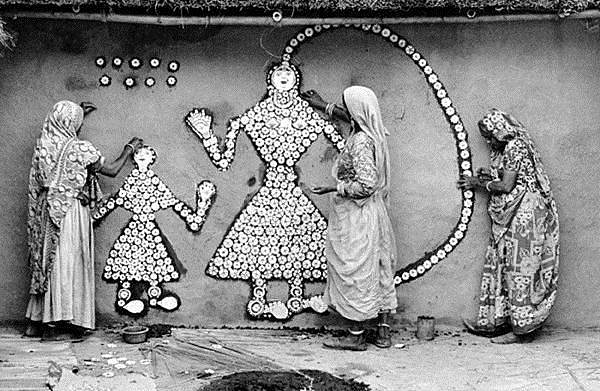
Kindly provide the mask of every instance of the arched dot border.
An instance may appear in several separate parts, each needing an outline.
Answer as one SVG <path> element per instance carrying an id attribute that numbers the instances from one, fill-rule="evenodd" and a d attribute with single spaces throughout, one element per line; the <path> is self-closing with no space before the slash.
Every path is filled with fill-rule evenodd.
<path id="1" fill-rule="evenodd" d="M 360 24 L 358 25 L 318 25 L 301 30 L 292 38 L 288 42 L 282 55 L 282 61 L 290 61 L 303 44 L 318 35 L 341 27 L 357 29 L 380 36 L 387 41 L 394 47 L 401 50 L 407 56 L 418 66 L 435 96 L 440 107 L 452 131 L 456 146 L 458 169 L 461 176 L 473 176 L 472 168 L 471 151 L 468 142 L 468 135 L 462 121 L 441 81 L 423 56 L 405 38 L 386 27 L 379 25 Z M 472 215 L 475 198 L 473 192 L 469 190 L 461 190 L 462 206 L 458 221 L 449 236 L 434 249 L 425 253 L 421 258 L 397 271 L 394 278 L 394 283 L 398 285 L 412 281 L 421 277 L 449 255 L 460 243 L 465 237 Z"/>

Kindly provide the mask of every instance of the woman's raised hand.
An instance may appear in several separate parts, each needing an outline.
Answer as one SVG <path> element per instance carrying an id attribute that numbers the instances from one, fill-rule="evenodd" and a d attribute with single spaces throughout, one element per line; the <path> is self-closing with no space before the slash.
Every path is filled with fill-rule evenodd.
<path id="1" fill-rule="evenodd" d="M 130 154 L 133 155 L 137 150 L 143 146 L 143 141 L 142 139 L 137 137 L 133 137 L 126 145 L 125 147 L 126 149 L 130 149 Z M 126 148 L 129 147 L 131 148 Z"/>
<path id="2" fill-rule="evenodd" d="M 319 105 L 323 106 L 327 104 L 324 100 L 316 91 L 312 90 L 309 90 L 302 93 L 301 92 L 301 97 L 307 101 L 312 106 Z"/>

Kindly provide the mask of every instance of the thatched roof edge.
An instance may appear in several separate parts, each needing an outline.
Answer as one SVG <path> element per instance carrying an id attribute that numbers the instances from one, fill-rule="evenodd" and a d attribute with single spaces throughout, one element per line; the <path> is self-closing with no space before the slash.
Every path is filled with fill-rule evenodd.
<path id="1" fill-rule="evenodd" d="M 600 7 L 600 0 L 0 0 L 0 9 L 10 9 L 16 7 L 38 10 L 42 9 L 52 11 L 70 9 L 81 12 L 140 13 L 153 15 L 158 14 L 196 14 L 213 15 L 224 14 L 233 15 L 260 14 L 265 15 L 276 10 L 293 11 L 297 16 L 316 15 L 345 15 L 360 16 L 377 14 L 387 16 L 401 16 L 413 12 L 435 12 L 439 14 L 449 14 L 471 10 L 477 10 L 481 13 L 489 14 L 526 13 L 524 12 L 570 14 L 576 12 Z"/>

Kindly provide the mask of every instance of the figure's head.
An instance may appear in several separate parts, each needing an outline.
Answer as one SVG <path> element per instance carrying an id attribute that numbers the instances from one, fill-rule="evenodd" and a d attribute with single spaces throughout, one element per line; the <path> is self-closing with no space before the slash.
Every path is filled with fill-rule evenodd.
<path id="1" fill-rule="evenodd" d="M 65 100 L 59 102 L 54 105 L 52 111 L 46 116 L 46 123 L 52 131 L 66 137 L 76 137 L 80 130 L 83 122 L 84 113 L 82 108 L 80 106 L 73 102 Z"/>
<path id="2" fill-rule="evenodd" d="M 281 92 L 286 92 L 294 89 L 298 89 L 300 85 L 300 74 L 295 66 L 287 62 L 284 62 L 273 65 L 268 73 L 267 84 L 272 87 Z"/>
<path id="3" fill-rule="evenodd" d="M 518 128 L 520 125 L 512 116 L 496 109 L 491 109 L 478 123 L 480 133 L 486 140 L 489 144 L 491 148 L 498 150 L 502 150 L 508 141 L 516 137 L 518 132 Z"/>
<path id="4" fill-rule="evenodd" d="M 151 147 L 145 145 L 137 150 L 134 154 L 133 158 L 139 170 L 143 171 L 147 170 L 149 166 L 153 164 L 156 158 L 156 154 L 155 150 Z"/>

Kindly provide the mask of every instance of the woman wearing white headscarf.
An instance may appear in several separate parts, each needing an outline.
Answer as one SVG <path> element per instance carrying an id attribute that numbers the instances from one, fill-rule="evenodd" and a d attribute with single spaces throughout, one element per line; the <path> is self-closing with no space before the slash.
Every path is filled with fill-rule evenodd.
<path id="1" fill-rule="evenodd" d="M 378 326 L 375 345 L 382 348 L 391 347 L 389 316 L 397 308 L 397 298 L 393 280 L 396 260 L 396 246 L 392 227 L 387 209 L 390 178 L 390 162 L 387 138 L 388 133 L 382 122 L 381 114 L 377 98 L 371 89 L 360 86 L 353 86 L 346 89 L 343 94 L 344 108 L 325 103 L 317 93 L 309 90 L 303 97 L 315 108 L 325 111 L 327 115 L 351 122 L 352 129 L 343 149 L 334 164 L 332 174 L 336 182 L 335 186 L 316 187 L 312 189 L 315 194 L 332 193 L 328 229 L 328 242 L 326 252 L 328 263 L 328 279 L 324 297 L 325 302 L 348 320 L 353 321 L 348 336 L 331 343 L 325 343 L 326 347 L 349 350 L 366 350 L 365 321 L 378 317 Z"/>
<path id="2" fill-rule="evenodd" d="M 25 335 L 38 336 L 42 334 L 42 325 L 46 326 L 43 334 L 50 339 L 57 322 L 70 323 L 80 335 L 85 329 L 93 329 L 95 325 L 94 286 L 94 256 L 92 223 L 89 203 L 99 197 L 99 189 L 95 177 L 96 172 L 115 177 L 131 155 L 143 142 L 135 137 L 126 145 L 120 157 L 111 163 L 106 162 L 98 150 L 90 142 L 78 139 L 85 114 L 96 109 L 93 105 L 86 103 L 79 105 L 69 101 L 57 102 L 45 118 L 41 134 L 34 150 L 29 179 L 28 236 L 29 262 L 32 274 L 30 289 L 30 299 L 26 313 L 30 323 Z"/>

